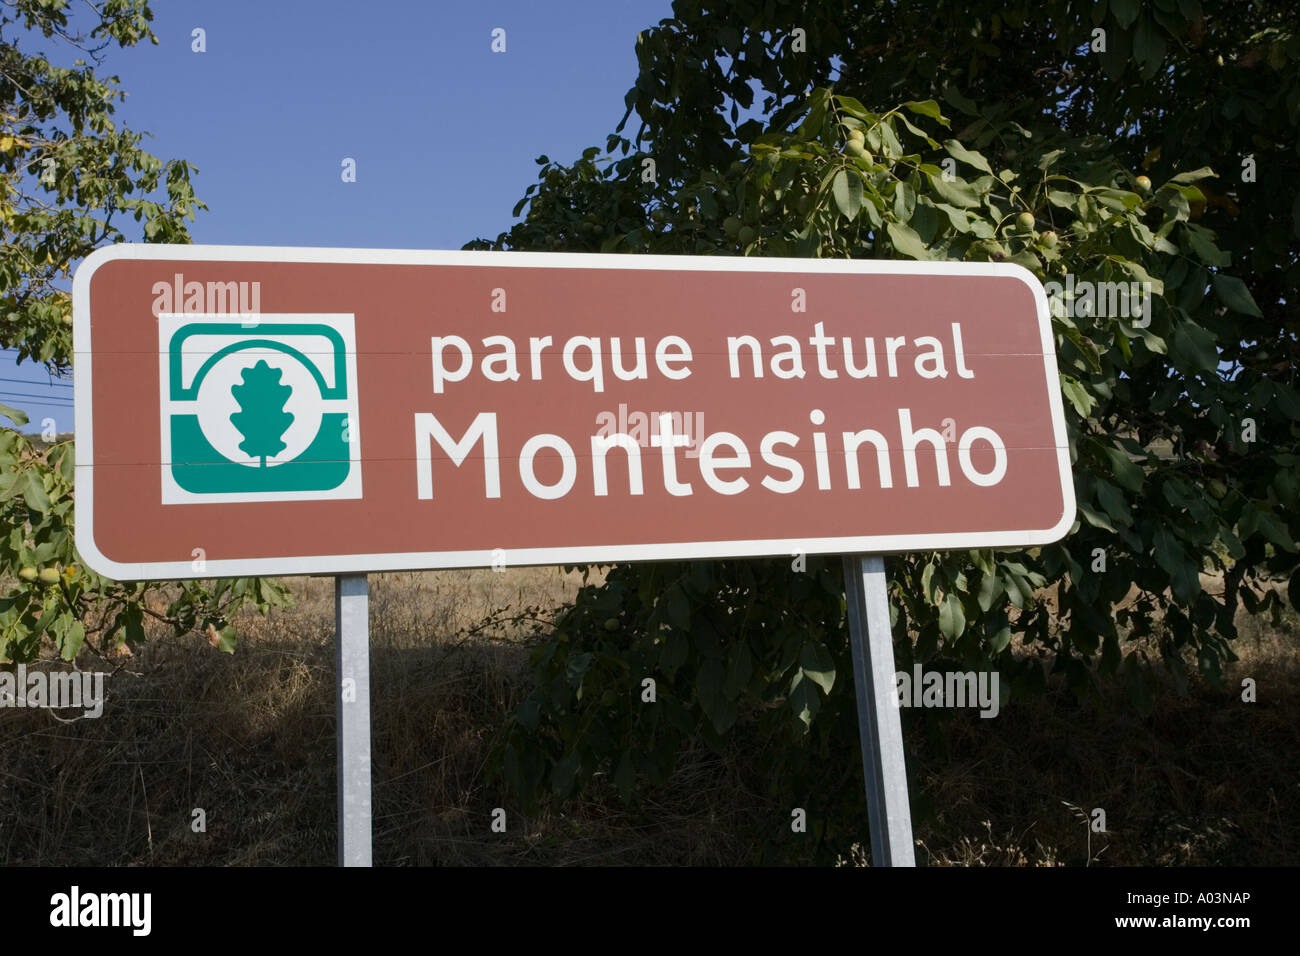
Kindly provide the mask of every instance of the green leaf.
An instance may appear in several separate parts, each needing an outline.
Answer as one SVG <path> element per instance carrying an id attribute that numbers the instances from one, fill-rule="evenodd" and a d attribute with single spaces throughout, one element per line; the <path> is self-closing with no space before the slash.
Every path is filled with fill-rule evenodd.
<path id="1" fill-rule="evenodd" d="M 931 149 L 938 149 L 939 143 L 922 130 L 909 121 L 905 116 L 900 113 L 895 117 L 912 133 L 916 136 L 923 138 Z"/>
<path id="2" fill-rule="evenodd" d="M 874 119 L 874 115 L 860 102 L 856 99 L 850 96 L 840 95 L 836 95 L 835 99 L 838 103 L 840 108 L 854 117 L 865 122 L 870 122 Z"/>
<path id="3" fill-rule="evenodd" d="M 566 665 L 565 677 L 571 686 L 576 686 L 581 683 L 593 659 L 593 655 L 589 652 L 570 655 Z"/>
<path id="4" fill-rule="evenodd" d="M 1138 15 L 1139 10 L 1137 0 L 1110 0 L 1110 9 L 1120 27 L 1126 29 L 1132 26 Z"/>
<path id="5" fill-rule="evenodd" d="M 1185 321 L 1174 327 L 1171 348 L 1171 357 L 1180 361 L 1185 368 L 1203 372 L 1213 372 L 1218 368 L 1219 356 L 1213 337 L 1202 326 L 1190 321 Z"/>
<path id="6" fill-rule="evenodd" d="M 1300 422 L 1300 392 L 1283 382 L 1273 382 L 1273 390 L 1276 403 L 1286 417 L 1294 421 Z"/>
<path id="7" fill-rule="evenodd" d="M 146 636 L 143 626 L 143 612 L 139 605 L 132 604 L 121 611 L 115 621 L 120 637 L 128 644 L 134 644 L 143 641 Z"/>
<path id="8" fill-rule="evenodd" d="M 1187 185 L 1194 183 L 1207 178 L 1217 178 L 1217 176 L 1211 168 L 1207 166 L 1173 176 L 1169 181 L 1171 183 Z"/>
<path id="9" fill-rule="evenodd" d="M 1201 589 L 1198 575 L 1199 567 L 1186 553 L 1176 537 L 1169 529 L 1161 526 L 1156 529 L 1154 539 L 1154 553 L 1157 564 L 1170 576 L 1174 595 L 1180 601 L 1190 604 L 1195 600 Z"/>
<path id="10" fill-rule="evenodd" d="M 954 592 L 948 592 L 939 607 L 939 622 L 940 632 L 950 640 L 958 637 L 964 632 L 966 624 L 964 613 L 960 600 Z"/>
<path id="11" fill-rule="evenodd" d="M 813 683 L 809 680 L 803 680 L 803 670 L 796 672 L 789 698 L 789 703 L 794 713 L 807 729 L 820 709 L 821 701 Z"/>
<path id="12" fill-rule="evenodd" d="M 852 172 L 841 167 L 832 180 L 832 194 L 835 202 L 841 213 L 850 220 L 856 218 L 862 207 L 863 193 L 863 186 L 861 178 L 856 171 Z"/>
<path id="13" fill-rule="evenodd" d="M 1024 249 L 1006 258 L 1006 261 L 1021 266 L 1031 272 L 1036 274 L 1040 273 L 1043 267 L 1036 254 L 1026 249 Z"/>
<path id="14" fill-rule="evenodd" d="M 1102 449 L 1110 466 L 1112 474 L 1121 486 L 1135 493 L 1141 492 L 1144 480 L 1144 470 L 1127 455 L 1123 450 L 1112 447 L 1107 447 Z"/>
<path id="15" fill-rule="evenodd" d="M 1011 630 L 1009 625 L 1004 625 L 995 632 L 993 636 L 989 639 L 989 645 L 994 653 L 1000 653 L 1008 647 L 1011 639 Z"/>
<path id="16" fill-rule="evenodd" d="M 800 139 L 808 140 L 814 138 L 820 131 L 826 119 L 830 95 L 828 90 L 824 88 L 817 88 L 808 95 L 808 114 L 798 127 L 797 134 Z"/>
<path id="17" fill-rule="evenodd" d="M 1056 149 L 1045 153 L 1041 156 L 1037 164 L 1039 169 L 1045 171 L 1051 167 L 1066 151 L 1062 149 Z"/>
<path id="18" fill-rule="evenodd" d="M 1219 249 L 1213 240 L 1212 235 L 1208 230 L 1195 226 L 1188 226 L 1188 238 L 1191 248 L 1201 260 L 1208 265 L 1218 267 L 1225 267 L 1230 265 L 1231 257 Z"/>
<path id="19" fill-rule="evenodd" d="M 237 645 L 237 631 L 234 625 L 228 624 L 219 630 L 219 640 L 217 646 L 220 651 L 224 653 L 231 654 L 235 652 Z"/>
<path id="20" fill-rule="evenodd" d="M 1108 515 L 1113 519 L 1113 523 L 1122 526 L 1132 526 L 1131 512 L 1125 499 L 1117 487 L 1103 480 L 1097 480 L 1097 486 L 1098 500 Z"/>
<path id="21" fill-rule="evenodd" d="M 63 446 L 63 449 L 58 459 L 58 472 L 67 484 L 71 485 L 75 477 L 75 446 L 69 443 Z"/>
<path id="22" fill-rule="evenodd" d="M 22 426 L 28 424 L 29 420 L 28 416 L 20 410 L 11 407 L 4 404 L 0 404 L 0 414 L 10 419 L 18 426 Z"/>
<path id="23" fill-rule="evenodd" d="M 954 230 L 961 233 L 970 233 L 972 229 L 969 214 L 964 211 L 946 203 L 935 203 L 934 208 L 944 212 Z"/>
<path id="24" fill-rule="evenodd" d="M 978 602 L 982 611 L 987 612 L 992 608 L 997 599 L 1003 592 L 1001 577 L 995 573 L 985 573 L 982 578 L 978 597 Z"/>
<path id="25" fill-rule="evenodd" d="M 942 221 L 937 210 L 928 202 L 918 199 L 916 206 L 909 224 L 927 246 L 937 239 L 942 227 Z"/>
<path id="26" fill-rule="evenodd" d="M 1142 203 L 1139 195 L 1130 191 L 1107 187 L 1093 187 L 1088 190 L 1098 202 L 1110 209 L 1121 212 L 1137 208 Z"/>
<path id="27" fill-rule="evenodd" d="M 895 187 L 893 197 L 893 210 L 896 218 L 901 224 L 909 221 L 914 211 L 917 197 L 906 182 L 898 182 Z"/>
<path id="28" fill-rule="evenodd" d="M 962 208 L 975 208 L 980 206 L 981 200 L 979 193 L 973 185 L 963 180 L 955 179 L 948 182 L 941 174 L 929 176 L 933 190 L 946 202 Z"/>
<path id="29" fill-rule="evenodd" d="M 910 101 L 903 103 L 904 107 L 919 115 L 923 115 L 936 120 L 946 126 L 950 125 L 947 119 L 943 116 L 940 107 L 934 99 L 920 101 Z"/>
<path id="30" fill-rule="evenodd" d="M 1061 190 L 1048 190 L 1046 196 L 1049 203 L 1060 208 L 1073 209 L 1078 199 L 1077 194 Z"/>
<path id="31" fill-rule="evenodd" d="M 992 176 L 993 172 L 986 159 L 979 153 L 968 149 L 955 139 L 944 141 L 944 147 L 947 152 L 956 159 Z"/>
<path id="32" fill-rule="evenodd" d="M 1102 513 L 1097 511 L 1084 501 L 1080 500 L 1076 500 L 1076 505 L 1078 509 L 1083 515 L 1085 520 L 1090 524 L 1096 527 L 1115 533 L 1116 530 L 1107 517 Z M 1008 594 L 1012 592 L 1008 587 Z"/>
<path id="33" fill-rule="evenodd" d="M 1229 556 L 1235 561 L 1240 560 L 1245 557 L 1245 550 L 1236 534 L 1230 529 L 1226 527 L 1220 527 L 1218 534 L 1218 538 L 1222 543 Z"/>
<path id="34" fill-rule="evenodd" d="M 1297 548 L 1296 543 L 1289 534 L 1286 525 L 1282 522 L 1270 511 L 1259 509 L 1257 522 L 1258 530 L 1263 533 L 1264 537 L 1278 547 L 1289 552 L 1295 552 Z"/>
<path id="35" fill-rule="evenodd" d="M 1126 259 L 1116 259 L 1116 264 L 1138 282 L 1146 284 L 1143 290 L 1144 295 L 1149 288 L 1149 294 L 1158 296 L 1164 294 L 1164 285 L 1163 281 L 1154 277 L 1139 263 Z"/>
<path id="36" fill-rule="evenodd" d="M 895 159 L 901 157 L 904 153 L 902 145 L 897 136 L 890 121 L 886 120 L 877 125 L 877 129 L 879 130 L 882 144 L 881 149 L 886 158 Z"/>
<path id="37" fill-rule="evenodd" d="M 1162 186 L 1156 193 L 1154 199 L 1156 204 L 1167 213 L 1170 218 L 1177 221 L 1187 221 L 1190 215 L 1190 201 L 1182 189 L 1171 186 Z"/>
<path id="38" fill-rule="evenodd" d="M 1081 418 L 1088 418 L 1095 400 L 1078 381 L 1067 375 L 1060 373 L 1060 378 L 1062 393 L 1074 408 Z"/>
<path id="39" fill-rule="evenodd" d="M 933 578 L 935 567 L 934 560 L 929 560 L 926 564 L 922 572 L 921 581 L 921 589 L 927 601 L 934 602 L 937 597 L 937 590 Z"/>
<path id="40" fill-rule="evenodd" d="M 1255 302 L 1248 288 L 1242 280 L 1236 277 L 1215 273 L 1212 277 L 1212 282 L 1216 295 L 1223 304 L 1233 311 L 1262 319 L 1262 313 Z"/>
<path id="41" fill-rule="evenodd" d="M 945 101 L 951 104 L 964 114 L 970 116 L 979 116 L 977 105 L 966 97 L 953 85 L 945 85 L 942 95 Z"/>
<path id="42" fill-rule="evenodd" d="M 936 258 L 935 254 L 927 248 L 915 231 L 905 224 L 894 222 L 889 222 L 886 227 L 888 234 L 895 249 L 904 255 L 919 260 L 932 260 Z"/>
<path id="43" fill-rule="evenodd" d="M 832 656 L 823 643 L 815 641 L 806 641 L 803 646 L 800 655 L 800 666 L 805 678 L 821 687 L 824 693 L 829 694 L 834 683 L 836 673 Z"/>
<path id="44" fill-rule="evenodd" d="M 1143 17 L 1139 22 L 1133 34 L 1133 54 L 1139 65 L 1142 77 L 1147 80 L 1153 78 L 1162 65 L 1167 49 L 1167 36 L 1153 18 Z"/>
<path id="45" fill-rule="evenodd" d="M 70 661 L 75 658 L 83 645 L 85 636 L 85 628 L 81 621 L 73 619 L 62 629 L 59 641 L 59 650 L 63 660 Z"/>
<path id="46" fill-rule="evenodd" d="M 44 488 L 40 472 L 37 468 L 31 468 L 25 472 L 24 499 L 31 510 L 44 514 L 48 513 L 50 508 L 50 499 Z"/>

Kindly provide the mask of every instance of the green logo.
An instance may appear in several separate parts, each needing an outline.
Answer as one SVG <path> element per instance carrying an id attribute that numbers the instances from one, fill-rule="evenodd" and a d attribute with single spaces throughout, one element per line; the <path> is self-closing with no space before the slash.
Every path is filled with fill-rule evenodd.
<path id="1" fill-rule="evenodd" d="M 353 315 L 266 315 L 242 321 L 231 315 L 169 315 L 160 316 L 163 503 L 308 500 L 361 497 L 361 487 Z"/>

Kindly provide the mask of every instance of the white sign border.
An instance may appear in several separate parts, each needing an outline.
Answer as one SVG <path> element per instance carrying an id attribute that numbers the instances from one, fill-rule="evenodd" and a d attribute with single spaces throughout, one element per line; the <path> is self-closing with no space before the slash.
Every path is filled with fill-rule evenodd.
<path id="1" fill-rule="evenodd" d="M 489 568 L 504 555 L 507 567 L 824 554 L 900 553 L 916 551 L 1035 547 L 1061 540 L 1075 524 L 1076 503 L 1062 399 L 1055 360 L 1055 347 L 1045 290 L 1031 271 L 1011 263 L 922 262 L 893 260 L 768 258 L 764 257 L 635 255 L 571 253 L 397 250 L 335 248 L 122 243 L 97 249 L 79 265 L 73 280 L 75 491 L 77 496 L 75 542 L 84 563 L 99 574 L 122 581 L 254 576 L 328 575 L 387 571 Z M 498 549 L 206 560 L 198 571 L 193 560 L 124 563 L 111 560 L 98 549 L 93 536 L 94 526 L 90 282 L 103 264 L 120 259 L 194 261 L 330 263 L 516 268 L 554 268 L 886 275 L 1007 277 L 1019 280 L 1031 290 L 1036 305 L 1063 503 L 1061 518 L 1050 528 L 1009 531 L 744 540 L 505 550 Z"/>

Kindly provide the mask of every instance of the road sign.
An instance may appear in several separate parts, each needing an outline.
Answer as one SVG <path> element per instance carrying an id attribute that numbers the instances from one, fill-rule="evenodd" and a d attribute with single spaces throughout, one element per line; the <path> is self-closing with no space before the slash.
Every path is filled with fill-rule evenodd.
<path id="1" fill-rule="evenodd" d="M 383 570 L 1039 545 L 1062 537 L 1075 518 L 1068 452 L 1046 297 L 1031 273 L 1009 264 L 137 245 L 116 245 L 88 256 L 74 279 L 78 548 L 88 566 L 118 580 Z"/>
<path id="2" fill-rule="evenodd" d="M 874 863 L 912 866 L 911 824 L 881 552 L 1023 546 L 1054 542 L 1070 528 L 1076 508 L 1045 292 L 1028 271 L 1014 265 L 725 258 L 117 245 L 88 256 L 74 278 L 78 548 L 89 567 L 117 579 L 308 573 L 337 574 L 340 863 L 369 865 L 371 805 L 366 571 L 843 552 Z"/>

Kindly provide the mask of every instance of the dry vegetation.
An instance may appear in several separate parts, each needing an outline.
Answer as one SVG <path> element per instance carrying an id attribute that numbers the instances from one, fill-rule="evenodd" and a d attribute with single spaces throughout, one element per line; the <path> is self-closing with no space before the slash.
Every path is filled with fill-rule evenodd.
<path id="1" fill-rule="evenodd" d="M 62 723 L 44 711 L 0 710 L 0 862 L 7 864 L 332 864 L 336 854 L 332 580 L 297 579 L 297 606 L 256 622 L 232 657 L 195 638 L 159 637 L 129 660 L 113 681 L 103 718 Z M 1063 691 L 1007 706 L 994 721 L 963 714 L 951 723 L 947 747 L 938 749 L 918 728 L 909 734 L 919 861 L 933 865 L 1294 864 L 1300 856 L 1300 656 L 1294 617 L 1276 633 L 1245 619 L 1229 686 L 1250 675 L 1259 683 L 1259 702 L 1251 705 L 1194 681 L 1188 698 L 1161 693 L 1152 718 L 1134 716 L 1117 690 L 1080 703 Z M 595 798 L 554 805 L 526 821 L 512 811 L 507 835 L 489 832 L 490 811 L 504 801 L 486 774 L 489 751 L 505 716 L 528 689 L 526 641 L 488 620 L 500 608 L 538 607 L 543 617 L 572 594 L 580 581 L 553 569 L 372 575 L 371 594 L 375 862 L 390 865 L 535 864 L 743 864 L 789 813 L 745 782 L 765 742 L 737 736 L 726 754 L 690 751 L 671 783 L 633 810 Z M 1094 806 L 1106 809 L 1108 833 L 1089 836 L 1084 820 Z M 207 832 L 190 830 L 193 808 L 207 812 Z"/>

